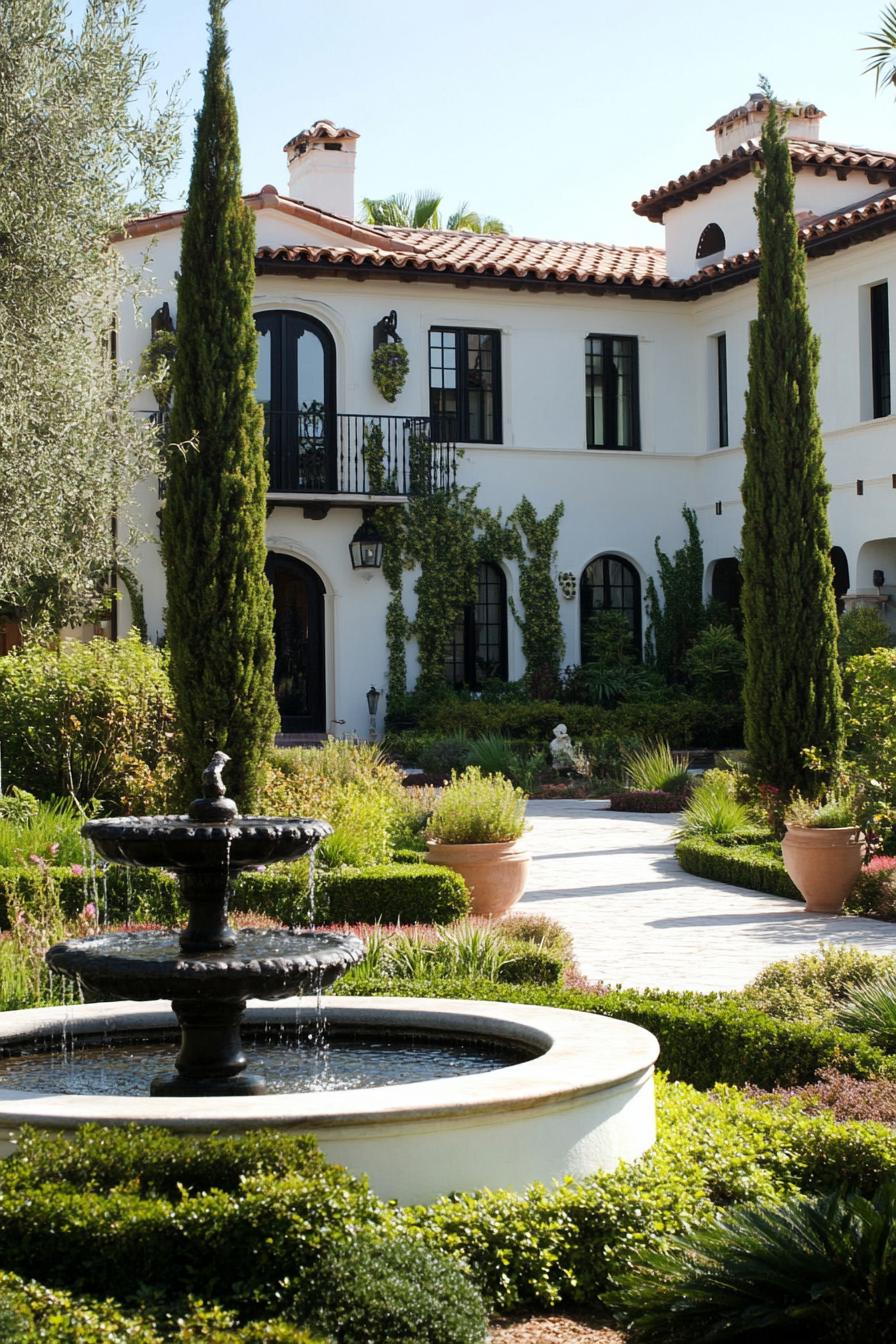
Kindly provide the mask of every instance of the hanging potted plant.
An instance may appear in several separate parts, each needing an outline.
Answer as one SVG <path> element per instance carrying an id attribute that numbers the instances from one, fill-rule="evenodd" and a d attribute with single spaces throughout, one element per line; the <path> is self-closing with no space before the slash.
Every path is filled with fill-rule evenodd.
<path id="1" fill-rule="evenodd" d="M 502 775 L 483 775 L 478 767 L 469 767 L 460 776 L 454 771 L 431 816 L 427 827 L 428 861 L 451 868 L 463 877 L 471 893 L 472 913 L 478 916 L 501 916 L 519 900 L 525 889 L 530 863 L 530 852 L 520 841 L 525 829 L 526 795 Z"/>
<path id="2" fill-rule="evenodd" d="M 785 869 L 804 899 L 806 911 L 812 913 L 839 914 L 858 877 L 866 850 L 865 837 L 861 828 L 856 799 L 852 795 L 830 795 L 823 803 L 812 803 L 798 797 L 788 807 L 784 819 L 786 830 L 781 846 Z"/>
<path id="3" fill-rule="evenodd" d="M 385 400 L 390 403 L 394 402 L 404 386 L 409 369 L 409 356 L 404 344 L 400 339 L 396 338 L 377 346 L 372 353 L 371 366 L 373 382 Z"/>

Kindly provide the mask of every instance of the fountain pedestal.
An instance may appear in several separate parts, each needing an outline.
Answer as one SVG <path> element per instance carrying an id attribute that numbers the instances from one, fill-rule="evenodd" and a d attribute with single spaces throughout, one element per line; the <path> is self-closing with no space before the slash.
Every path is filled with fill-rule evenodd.
<path id="1" fill-rule="evenodd" d="M 194 1096 L 261 1095 L 267 1090 L 262 1075 L 244 1072 L 248 1062 L 242 1046 L 241 1025 L 247 1000 L 174 1000 L 171 1004 L 182 1032 L 182 1044 L 175 1060 L 175 1072 L 157 1075 L 149 1088 L 151 1096 Z"/>

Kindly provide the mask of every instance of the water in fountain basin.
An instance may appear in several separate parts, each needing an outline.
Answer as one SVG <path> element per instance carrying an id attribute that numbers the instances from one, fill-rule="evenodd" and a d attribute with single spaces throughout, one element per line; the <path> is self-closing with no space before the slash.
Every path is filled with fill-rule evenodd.
<path id="1" fill-rule="evenodd" d="M 263 1069 L 269 1093 L 294 1093 L 350 1090 L 480 1074 L 524 1062 L 532 1053 L 502 1043 L 472 1039 L 337 1036 L 330 1040 L 323 1064 L 317 1050 L 306 1046 L 294 1033 L 275 1028 L 247 1038 L 245 1044 L 253 1068 Z M 84 1040 L 68 1032 L 63 1049 L 44 1049 L 0 1059 L 0 1087 L 49 1094 L 144 1096 L 154 1075 L 170 1064 L 172 1047 L 170 1034 L 137 1040 Z"/>

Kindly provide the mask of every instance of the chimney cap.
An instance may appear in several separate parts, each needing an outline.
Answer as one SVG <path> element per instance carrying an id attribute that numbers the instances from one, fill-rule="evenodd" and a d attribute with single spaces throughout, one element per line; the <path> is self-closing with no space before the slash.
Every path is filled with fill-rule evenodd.
<path id="1" fill-rule="evenodd" d="M 745 122 L 758 114 L 766 113 L 772 101 L 764 93 L 756 92 L 751 94 L 746 103 L 737 107 L 720 117 L 706 129 L 711 132 L 720 132 L 734 127 L 740 122 Z M 779 106 L 788 117 L 812 121 L 820 121 L 826 114 L 813 103 L 802 103 L 790 104 L 780 101 Z"/>
<path id="2" fill-rule="evenodd" d="M 334 122 L 326 119 L 321 119 L 314 122 L 311 127 L 302 130 L 285 144 L 283 148 L 286 153 L 302 144 L 306 144 L 312 141 L 343 140 L 356 140 L 360 137 L 358 132 L 346 127 L 337 127 Z"/>

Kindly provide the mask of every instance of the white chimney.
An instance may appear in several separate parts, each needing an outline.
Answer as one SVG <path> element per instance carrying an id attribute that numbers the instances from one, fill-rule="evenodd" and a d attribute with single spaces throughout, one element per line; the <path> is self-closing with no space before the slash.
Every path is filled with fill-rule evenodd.
<path id="1" fill-rule="evenodd" d="M 762 92 L 751 94 L 746 103 L 717 119 L 707 130 L 714 132 L 717 158 L 724 156 L 746 141 L 759 138 L 770 107 L 770 99 Z M 826 114 L 813 104 L 803 104 L 789 105 L 781 103 L 779 107 L 785 119 L 785 134 L 787 138 L 820 141 L 819 123 Z"/>
<path id="2" fill-rule="evenodd" d="M 325 120 L 319 120 L 284 145 L 289 167 L 289 197 L 348 220 L 354 219 L 354 178 L 357 132 Z"/>

